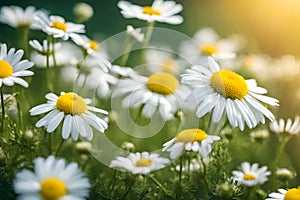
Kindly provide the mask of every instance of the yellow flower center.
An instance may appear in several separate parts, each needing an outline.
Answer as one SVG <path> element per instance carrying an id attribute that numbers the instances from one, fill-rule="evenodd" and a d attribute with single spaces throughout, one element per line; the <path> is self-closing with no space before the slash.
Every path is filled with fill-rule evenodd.
<path id="1" fill-rule="evenodd" d="M 51 27 L 54 28 L 61 30 L 65 32 L 66 32 L 67 28 L 67 25 L 63 22 L 56 21 L 52 22 L 52 23 Z"/>
<path id="2" fill-rule="evenodd" d="M 214 54 L 218 51 L 218 47 L 217 45 L 213 45 L 205 44 L 201 46 L 200 50 L 200 54 L 205 54 L 210 56 Z"/>
<path id="3" fill-rule="evenodd" d="M 152 15 L 156 15 L 160 16 L 161 15 L 159 10 L 156 10 L 154 9 L 150 6 L 145 6 L 143 9 L 143 13 L 146 14 Z"/>
<path id="4" fill-rule="evenodd" d="M 252 174 L 244 174 L 244 178 L 243 176 L 244 180 L 255 180 L 256 178 L 256 176 Z"/>
<path id="5" fill-rule="evenodd" d="M 163 72 L 161 73 L 152 74 L 151 77 L 150 75 L 146 84 L 147 88 L 153 92 L 158 93 L 164 95 L 169 95 L 175 93 L 176 90 L 178 86 L 178 82 L 176 78 L 170 74 L 168 73 Z"/>
<path id="6" fill-rule="evenodd" d="M 10 76 L 11 74 L 12 76 L 13 70 L 13 69 L 11 65 L 7 62 L 3 60 L 0 60 L 0 78 L 5 78 Z"/>
<path id="7" fill-rule="evenodd" d="M 199 129 L 188 129 L 181 131 L 176 137 L 175 143 L 181 142 L 185 143 L 194 142 L 200 142 L 207 138 L 207 135 L 203 130 Z"/>
<path id="8" fill-rule="evenodd" d="M 80 115 L 86 111 L 87 107 L 87 106 L 83 98 L 74 93 L 67 93 L 63 95 L 62 95 L 57 99 L 56 104 L 57 109 L 62 111 L 66 114 L 76 115 Z"/>
<path id="9" fill-rule="evenodd" d="M 140 159 L 135 162 L 135 166 L 140 167 L 150 167 L 152 164 L 152 160 L 143 158 Z"/>
<path id="10" fill-rule="evenodd" d="M 174 69 L 176 65 L 174 60 L 165 60 L 161 63 L 163 67 L 164 72 L 165 71 L 166 72 L 173 72 L 176 70 Z"/>
<path id="11" fill-rule="evenodd" d="M 295 188 L 288 190 L 284 197 L 284 200 L 300 200 L 300 187 L 296 188 L 298 189 Z"/>
<path id="12" fill-rule="evenodd" d="M 231 71 L 227 70 L 221 70 L 216 72 L 211 76 L 210 80 L 210 84 L 213 89 L 217 92 L 223 95 L 224 97 L 234 99 L 243 99 L 243 97 L 247 95 L 248 91 L 248 88 L 246 83 L 243 77 Z"/>
<path id="13" fill-rule="evenodd" d="M 91 49 L 95 51 L 98 51 L 99 49 L 98 43 L 96 41 L 90 40 L 89 43 Z"/>
<path id="14" fill-rule="evenodd" d="M 57 200 L 61 197 L 67 194 L 67 189 L 64 183 L 60 180 L 56 178 L 48 178 L 44 180 L 43 180 L 41 184 L 41 189 L 40 193 L 43 197 L 46 200 Z"/>

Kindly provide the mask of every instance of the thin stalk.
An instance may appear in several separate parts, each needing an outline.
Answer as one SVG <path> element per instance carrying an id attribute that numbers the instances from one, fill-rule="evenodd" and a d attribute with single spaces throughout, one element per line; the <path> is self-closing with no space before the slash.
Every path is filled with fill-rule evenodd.
<path id="1" fill-rule="evenodd" d="M 56 151 L 55 156 L 58 156 L 58 154 L 61 148 L 62 147 L 65 140 L 63 139 L 62 139 Z"/>
<path id="2" fill-rule="evenodd" d="M 122 56 L 120 60 L 120 66 L 125 66 L 128 60 L 130 53 L 131 47 L 132 49 L 133 42 L 130 42 L 130 41 L 127 36 L 125 43 L 125 46 Z"/>
<path id="3" fill-rule="evenodd" d="M 142 60 L 142 64 L 144 64 L 146 59 L 145 60 L 146 50 L 147 46 L 148 48 L 149 42 L 150 40 L 153 32 L 154 22 L 150 22 L 149 24 L 148 22 L 148 26 L 144 41 L 142 47 L 142 54 L 141 58 Z"/>
<path id="4" fill-rule="evenodd" d="M 52 134 L 47 132 L 46 133 L 46 128 L 45 130 L 45 134 L 48 135 L 48 147 L 49 155 L 53 154 L 52 153 Z"/>
<path id="5" fill-rule="evenodd" d="M 283 152 L 286 144 L 290 137 L 283 137 L 285 138 L 281 138 L 283 139 L 281 140 L 279 148 L 278 148 L 276 156 L 274 160 L 273 169 L 274 170 L 276 169 L 279 159 L 280 159 Z"/>
<path id="6" fill-rule="evenodd" d="M 154 176 L 150 175 L 149 177 L 161 190 L 165 195 L 173 199 L 173 198 L 169 193 L 164 187 Z"/>
<path id="7" fill-rule="evenodd" d="M 128 186 L 127 186 L 125 191 L 121 198 L 122 199 L 124 199 L 129 193 L 131 189 L 135 182 L 135 178 L 133 179 L 131 179 L 131 180 Z"/>
<path id="8" fill-rule="evenodd" d="M 207 182 L 206 171 L 207 171 L 205 163 L 202 157 L 201 156 L 201 160 L 200 158 L 203 168 L 203 176 L 206 189 L 207 193 L 209 191 L 208 180 Z"/>
<path id="9" fill-rule="evenodd" d="M 84 163 L 82 167 L 82 170 L 83 172 L 91 159 L 91 156 L 88 156 L 88 157 Z"/>
<path id="10" fill-rule="evenodd" d="M 19 30 L 20 39 L 19 41 L 20 49 L 21 47 L 24 51 L 24 56 L 25 58 L 29 58 L 28 40 L 29 28 L 28 26 L 23 26 L 25 27 L 20 27 Z"/>
<path id="11" fill-rule="evenodd" d="M 5 107 L 3 93 L 3 88 L 4 88 L 2 85 L 1 90 L 1 104 L 2 112 L 1 127 L 1 133 L 4 133 L 4 126 L 5 112 Z"/>
<path id="12" fill-rule="evenodd" d="M 48 37 L 47 42 L 47 48 L 46 63 L 46 72 L 45 76 L 47 85 L 49 91 L 53 91 L 52 85 L 50 81 L 51 81 L 50 74 L 51 76 L 50 71 L 50 40 Z"/>
<path id="13" fill-rule="evenodd" d="M 54 37 L 52 37 L 52 52 L 53 62 L 54 66 L 57 66 L 56 58 L 55 53 L 55 47 L 54 49 L 55 45 L 55 41 L 56 42 Z"/>
<path id="14" fill-rule="evenodd" d="M 109 184 L 108 188 L 110 192 L 109 191 L 109 196 L 111 199 L 114 190 L 116 177 L 117 173 L 117 170 L 114 170 L 113 174 L 112 179 Z"/>

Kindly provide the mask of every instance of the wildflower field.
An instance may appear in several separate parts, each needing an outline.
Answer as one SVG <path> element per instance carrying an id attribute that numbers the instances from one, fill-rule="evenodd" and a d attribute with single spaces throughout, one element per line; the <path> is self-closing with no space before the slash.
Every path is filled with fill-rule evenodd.
<path id="1" fill-rule="evenodd" d="M 295 0 L 272 0 L 247 2 L 236 0 L 196 0 L 98 1 L 11 1 L 1 0 L 0 5 L 0 95 L 1 104 L 0 117 L 0 199 L 40 200 L 157 199 L 199 199 L 300 200 L 300 161 L 299 157 L 300 107 L 300 67 L 298 58 L 300 54 L 300 25 L 299 2 Z"/>

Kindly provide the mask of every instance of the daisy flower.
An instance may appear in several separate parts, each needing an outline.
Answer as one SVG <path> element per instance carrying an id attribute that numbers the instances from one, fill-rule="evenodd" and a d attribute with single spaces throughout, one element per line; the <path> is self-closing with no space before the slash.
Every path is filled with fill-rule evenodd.
<path id="1" fill-rule="evenodd" d="M 299 116 L 296 116 L 294 122 L 291 121 L 293 120 L 289 118 L 286 122 L 282 118 L 271 122 L 270 127 L 271 131 L 272 131 L 278 134 L 284 135 L 288 135 L 290 136 L 299 134 L 300 130 L 300 120 Z"/>
<path id="2" fill-rule="evenodd" d="M 23 27 L 31 27 L 32 22 L 34 17 L 38 15 L 46 15 L 46 11 L 36 10 L 36 8 L 32 6 L 28 6 L 25 10 L 22 8 L 18 6 L 3 6 L 0 11 L 0 21 L 3 23 L 7 24 L 12 27 L 16 28 Z"/>
<path id="3" fill-rule="evenodd" d="M 181 155 L 184 151 L 191 151 L 198 152 L 204 157 L 208 156 L 212 149 L 212 143 L 221 139 L 220 138 L 219 136 L 207 135 L 206 132 L 200 129 L 185 129 L 180 132 L 177 136 L 164 144 L 163 143 L 163 147 L 162 151 L 166 151 L 170 152 L 170 159 L 174 159 Z"/>
<path id="4" fill-rule="evenodd" d="M 85 33 L 85 29 L 84 25 L 80 24 L 75 24 L 70 22 L 66 22 L 65 19 L 59 16 L 51 15 L 53 16 L 40 15 L 38 15 L 33 18 L 32 27 L 41 30 L 49 35 L 51 35 L 55 38 L 62 38 L 63 40 L 67 40 L 70 38 L 78 37 L 78 33 Z"/>
<path id="5" fill-rule="evenodd" d="M 32 71 L 26 70 L 30 68 L 35 64 L 32 62 L 27 61 L 29 60 L 21 60 L 22 56 L 23 56 L 24 52 L 23 50 L 19 50 L 15 51 L 15 48 L 11 48 L 7 53 L 7 48 L 6 44 L 2 44 L 0 48 L 0 88 L 3 85 L 9 86 L 13 86 L 15 83 L 20 85 L 24 87 L 28 87 L 28 83 L 21 78 L 19 77 L 31 76 L 35 74 Z"/>
<path id="6" fill-rule="evenodd" d="M 169 159 L 159 157 L 159 154 L 155 153 L 149 154 L 151 153 L 145 152 L 138 152 L 136 153 L 131 153 L 126 157 L 117 157 L 116 160 L 111 161 L 110 167 L 112 168 L 116 168 L 118 169 L 127 171 L 132 173 L 133 174 L 148 174 L 153 171 L 158 170 L 165 167 L 169 163 Z"/>
<path id="7" fill-rule="evenodd" d="M 284 189 L 278 189 L 278 192 L 273 192 L 268 195 L 268 199 L 267 197 L 266 200 L 296 200 L 300 199 L 300 187 L 296 188 L 293 188 L 288 190 Z"/>
<path id="8" fill-rule="evenodd" d="M 181 4 L 177 4 L 173 1 L 154 0 L 153 4 L 150 6 L 146 6 L 142 7 L 137 5 L 134 5 L 129 2 L 125 1 L 119 1 L 118 6 L 121 10 L 122 15 L 126 18 L 135 18 L 147 21 L 148 22 L 152 22 L 156 21 L 161 22 L 172 24 L 180 24 L 184 21 L 183 20 L 182 16 L 176 15 L 174 15 L 180 12 L 181 12 L 183 8 Z"/>
<path id="9" fill-rule="evenodd" d="M 116 96 L 128 95 L 123 99 L 122 103 L 124 107 L 138 108 L 143 105 L 142 114 L 147 117 L 152 118 L 157 110 L 162 118 L 168 120 L 174 118 L 174 114 L 181 108 L 180 104 L 186 96 L 186 92 L 185 87 L 182 87 L 174 76 L 168 73 L 163 72 L 153 74 L 148 77 L 142 76 L 135 74 L 131 74 L 131 76 L 127 78 L 123 79 L 118 82 L 118 86 L 114 94 Z"/>
<path id="10" fill-rule="evenodd" d="M 144 41 L 144 35 L 141 30 L 140 28 L 134 28 L 133 26 L 129 25 L 127 25 L 126 29 L 126 33 L 129 37 L 135 41 L 142 42 Z"/>
<path id="11" fill-rule="evenodd" d="M 221 70 L 218 64 L 210 57 L 208 57 L 208 67 L 197 65 L 193 66 L 192 69 L 187 70 L 185 74 L 182 75 L 182 83 L 187 84 L 194 88 L 193 92 L 188 97 L 186 100 L 191 103 L 195 102 L 198 107 L 195 115 L 199 118 L 212 111 L 212 121 L 215 123 L 219 122 L 224 112 L 226 112 L 228 120 L 232 127 L 238 127 L 243 131 L 245 122 L 250 129 L 254 127 L 259 123 L 265 123 L 265 116 L 272 121 L 276 118 L 261 102 L 274 106 L 278 106 L 278 100 L 264 95 L 268 91 L 262 87 L 258 87 L 256 81 L 253 79 L 246 80 L 241 76 L 229 70 Z"/>
<path id="12" fill-rule="evenodd" d="M 108 72 L 108 70 L 111 66 L 111 64 L 108 60 L 106 51 L 103 49 L 100 50 L 99 43 L 93 40 L 92 40 L 85 36 L 77 36 L 73 38 L 73 40 L 76 44 L 84 49 L 88 55 L 84 60 L 85 61 L 81 64 L 85 64 L 91 66 L 95 65 L 100 67 L 103 71 Z"/>
<path id="13" fill-rule="evenodd" d="M 181 54 L 193 64 L 201 64 L 206 61 L 206 56 L 210 56 L 218 60 L 225 60 L 232 59 L 236 57 L 236 53 L 238 49 L 238 42 L 233 38 L 224 39 L 220 39 L 219 35 L 215 31 L 215 30 L 209 27 L 207 27 L 202 29 L 195 33 L 192 40 L 185 41 L 181 44 L 180 49 Z"/>
<path id="14" fill-rule="evenodd" d="M 19 195 L 17 199 L 24 200 L 30 199 L 39 200 L 62 199 L 70 199 L 83 200 L 87 198 L 89 194 L 89 190 L 91 186 L 89 179 L 85 178 L 85 174 L 79 169 L 77 163 L 73 162 L 69 164 L 66 163 L 65 159 L 58 159 L 53 156 L 50 156 L 46 159 L 39 157 L 34 160 L 34 172 L 27 169 L 23 169 L 23 170 L 17 173 L 14 182 L 14 188 L 15 192 Z"/>
<path id="15" fill-rule="evenodd" d="M 267 166 L 262 166 L 264 167 L 259 168 L 257 163 L 255 163 L 252 165 L 251 166 L 249 162 L 243 162 L 241 165 L 241 170 L 243 171 L 238 171 L 236 170 L 232 171 L 233 177 L 233 179 L 237 181 L 241 184 L 251 187 L 256 185 L 258 184 L 262 184 L 267 181 L 268 178 L 267 177 L 272 173 L 269 171 L 267 171 Z"/>
<path id="16" fill-rule="evenodd" d="M 97 131 L 104 132 L 104 130 L 108 128 L 107 122 L 101 118 L 95 115 L 93 112 L 99 113 L 107 115 L 108 113 L 107 111 L 94 107 L 88 105 L 92 101 L 89 99 L 84 99 L 80 96 L 75 93 L 71 92 L 67 93 L 62 92 L 59 97 L 53 93 L 49 93 L 45 96 L 47 100 L 47 103 L 39 105 L 31 109 L 30 110 L 30 115 L 38 115 L 48 113 L 36 123 L 36 127 L 40 127 L 44 126 L 49 134 L 54 131 L 59 125 L 63 120 L 62 131 L 62 139 L 68 139 L 71 134 L 73 140 L 77 140 L 79 135 L 84 138 L 91 140 L 93 137 L 93 131 L 91 126 L 95 128 Z"/>

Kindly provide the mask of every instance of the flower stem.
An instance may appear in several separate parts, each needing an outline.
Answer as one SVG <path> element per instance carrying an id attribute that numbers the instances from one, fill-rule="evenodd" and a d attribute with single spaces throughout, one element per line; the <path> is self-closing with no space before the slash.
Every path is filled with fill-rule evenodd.
<path id="1" fill-rule="evenodd" d="M 173 199 L 173 198 L 169 193 L 157 179 L 152 175 L 149 176 L 149 177 L 161 190 L 164 194 Z"/>
<path id="2" fill-rule="evenodd" d="M 58 156 L 58 154 L 61 148 L 62 147 L 65 140 L 63 139 L 62 139 L 56 151 L 55 156 Z"/>
<path id="3" fill-rule="evenodd" d="M 1 133 L 4 133 L 4 126 L 5 112 L 5 107 L 3 93 L 3 88 L 4 88 L 2 85 L 1 90 L 1 105 L 2 111 L 1 126 Z"/>
<path id="4" fill-rule="evenodd" d="M 154 22 L 149 22 L 148 25 L 147 31 L 145 37 L 142 47 L 142 57 L 141 55 L 142 64 L 146 63 L 145 54 L 146 56 L 146 48 L 148 47 L 149 43 L 150 40 L 153 32 Z"/>
<path id="5" fill-rule="evenodd" d="M 285 137 L 281 139 L 279 148 L 278 149 L 275 159 L 274 158 L 273 170 L 275 170 L 277 166 L 279 159 L 280 159 L 283 152 L 286 144 L 290 137 Z"/>
<path id="6" fill-rule="evenodd" d="M 19 29 L 20 39 L 19 44 L 21 49 L 22 48 L 24 51 L 24 56 L 25 58 L 29 58 L 28 42 L 29 27 L 27 26 L 23 26 L 25 27 L 20 27 Z"/>
<path id="7" fill-rule="evenodd" d="M 206 189 L 206 190 L 208 194 L 209 188 L 208 183 L 206 175 L 206 166 L 204 161 L 202 157 L 200 158 L 203 168 L 203 177 Z"/>
<path id="8" fill-rule="evenodd" d="M 55 47 L 55 42 L 56 42 L 54 37 L 52 37 L 52 54 L 54 66 L 57 66 L 56 58 L 55 54 L 55 50 L 54 45 Z"/>
<path id="9" fill-rule="evenodd" d="M 131 48 L 132 48 L 133 43 L 131 42 L 130 41 L 127 36 L 125 43 L 125 46 L 122 57 L 121 56 L 120 62 L 120 66 L 125 66 L 129 57 Z"/>
<path id="10" fill-rule="evenodd" d="M 135 179 L 136 177 L 132 178 L 131 178 L 130 182 L 126 188 L 126 189 L 124 193 L 121 198 L 122 199 L 124 199 L 129 193 L 131 189 L 135 182 Z"/>
<path id="11" fill-rule="evenodd" d="M 47 42 L 47 48 L 46 63 L 46 80 L 47 86 L 49 91 L 53 91 L 52 85 L 50 81 L 51 80 L 50 75 L 51 75 L 50 72 L 50 40 L 48 37 Z"/>
<path id="12" fill-rule="evenodd" d="M 116 178 L 117 172 L 118 171 L 114 169 L 114 170 L 113 174 L 112 179 L 109 184 L 108 188 L 110 192 L 109 193 L 109 198 L 111 198 L 112 197 L 115 185 Z"/>

